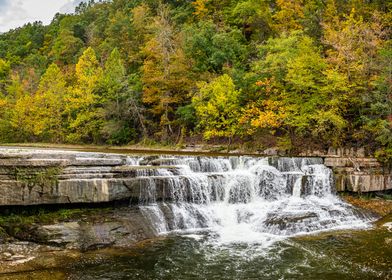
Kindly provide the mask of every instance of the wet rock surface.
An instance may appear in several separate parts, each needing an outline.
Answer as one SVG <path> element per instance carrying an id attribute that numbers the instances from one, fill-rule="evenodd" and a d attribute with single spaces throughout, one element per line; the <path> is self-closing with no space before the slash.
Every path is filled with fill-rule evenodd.
<path id="1" fill-rule="evenodd" d="M 227 171 L 229 167 L 224 165 L 217 165 L 203 157 L 194 156 L 184 160 L 177 157 L 139 156 L 131 156 L 115 154 L 22 148 L 0 147 L 0 205 L 29 205 L 52 204 L 97 203 L 121 200 L 139 201 L 143 198 L 146 191 L 146 185 L 156 184 L 156 200 L 168 200 L 173 199 L 172 181 L 175 180 L 186 186 L 189 185 L 182 169 L 185 163 L 193 172 L 206 172 L 210 174 L 210 181 L 218 177 L 220 173 Z M 360 151 L 355 154 L 352 150 L 348 154 L 341 151 L 331 151 L 324 158 L 324 164 L 333 169 L 337 191 L 367 192 L 376 191 L 382 191 L 392 189 L 392 176 L 389 170 L 385 170 L 374 158 L 362 157 L 364 153 Z M 288 174 L 293 180 L 297 179 L 295 172 L 304 172 L 294 168 L 308 161 L 319 164 L 323 164 L 323 158 L 288 158 L 268 157 L 268 161 L 270 165 L 280 171 L 292 170 L 294 174 Z M 229 162 L 234 169 L 238 163 L 238 157 L 231 157 Z M 268 175 L 264 184 L 268 186 Z M 184 192 L 190 191 L 185 188 Z"/>
<path id="2" fill-rule="evenodd" d="M 0 276 L 9 273 L 20 271 L 33 271 L 55 267 L 61 267 L 64 263 L 76 260 L 85 252 L 91 252 L 107 248 L 122 250 L 128 249 L 145 240 L 153 239 L 158 236 L 157 232 L 138 207 L 115 207 L 117 208 L 78 209 L 75 215 L 70 218 L 62 218 L 56 217 L 51 221 L 45 221 L 29 222 L 28 218 L 20 216 L 16 222 L 5 222 L 1 223 L 0 258 Z M 48 215 L 55 215 L 48 211 Z"/>
<path id="3" fill-rule="evenodd" d="M 48 223 L 37 222 L 33 223 L 8 223 L 3 226 L 8 235 L 8 239 L 3 241 L 3 244 L 17 244 L 16 241 L 21 241 L 32 242 L 35 244 L 42 244 L 58 248 L 85 251 L 108 247 L 129 247 L 139 241 L 155 237 L 156 233 L 147 219 L 143 216 L 138 207 L 120 207 L 122 208 L 104 209 L 96 209 L 85 214 L 81 214 L 79 218 L 59 220 Z"/>

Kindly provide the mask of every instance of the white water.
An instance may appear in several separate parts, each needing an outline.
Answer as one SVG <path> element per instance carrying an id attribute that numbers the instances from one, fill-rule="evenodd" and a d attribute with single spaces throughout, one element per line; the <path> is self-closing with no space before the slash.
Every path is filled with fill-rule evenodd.
<path id="1" fill-rule="evenodd" d="M 188 232 L 206 228 L 216 235 L 218 243 L 257 243 L 267 246 L 281 239 L 297 235 L 337 229 L 364 228 L 369 226 L 369 219 L 351 206 L 343 202 L 335 195 L 331 170 L 324 166 L 321 159 L 313 158 L 262 158 L 240 157 L 223 158 L 187 157 L 167 158 L 163 157 L 158 160 L 162 168 L 154 170 L 153 175 L 149 176 L 145 171 L 139 174 L 141 179 L 140 209 L 146 218 L 150 221 L 156 232 L 162 234 L 172 231 Z M 160 186 L 159 191 L 166 194 L 159 199 L 158 186 Z M 170 165 L 170 170 L 163 168 Z"/>

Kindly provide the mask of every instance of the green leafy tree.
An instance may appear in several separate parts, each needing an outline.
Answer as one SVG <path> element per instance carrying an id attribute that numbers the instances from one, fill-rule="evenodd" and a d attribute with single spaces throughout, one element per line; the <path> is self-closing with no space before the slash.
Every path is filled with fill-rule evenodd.
<path id="1" fill-rule="evenodd" d="M 97 109 L 100 103 L 100 97 L 95 92 L 98 82 L 102 79 L 103 71 L 98 62 L 94 51 L 92 48 L 88 48 L 79 59 L 79 60 L 75 67 L 76 83 L 69 92 L 66 97 L 66 111 L 68 115 L 69 129 L 69 133 L 67 137 L 67 141 L 72 142 L 76 142 L 89 141 L 98 142 L 100 141 L 99 132 L 102 121 Z"/>
<path id="2" fill-rule="evenodd" d="M 377 147 L 377 155 L 380 161 L 392 163 L 392 42 L 388 41 L 380 51 L 380 60 L 381 72 L 378 78 L 374 82 L 375 89 L 367 94 L 363 97 L 366 104 L 362 117 L 364 134 L 366 141 L 371 142 L 373 138 L 377 142 L 372 144 Z"/>
<path id="3" fill-rule="evenodd" d="M 188 76 L 189 69 L 182 47 L 182 39 L 180 34 L 176 34 L 169 18 L 169 9 L 165 6 L 161 6 L 159 13 L 151 27 L 153 32 L 151 37 L 142 50 L 145 57 L 142 69 L 143 95 L 143 102 L 147 105 L 155 120 L 159 125 L 159 129 L 156 135 L 164 141 L 170 140 L 171 136 L 175 135 L 175 130 L 173 126 L 173 120 L 177 107 L 181 105 L 187 98 L 191 82 Z"/>
<path id="4" fill-rule="evenodd" d="M 280 130 L 285 132 L 294 143 L 296 136 L 304 136 L 308 135 L 323 139 L 328 142 L 337 144 L 347 123 L 342 116 L 343 111 L 338 105 L 340 88 L 333 89 L 331 83 L 332 76 L 328 74 L 326 61 L 322 57 L 312 39 L 301 32 L 296 31 L 287 36 L 283 35 L 279 38 L 270 39 L 266 45 L 261 48 L 262 58 L 254 64 L 253 68 L 256 74 L 260 77 L 260 81 L 256 83 L 259 87 L 259 99 L 248 105 L 243 121 L 249 121 L 251 126 L 258 128 L 268 128 L 273 131 Z"/>
<path id="5" fill-rule="evenodd" d="M 256 41 L 261 42 L 267 39 L 272 33 L 272 26 L 273 26 L 271 10 L 268 1 L 264 0 L 247 0 L 245 1 L 239 1 L 236 5 L 232 10 L 233 22 L 241 26 L 247 38 L 251 38 Z"/>
<path id="6" fill-rule="evenodd" d="M 103 74 L 103 79 L 101 83 L 101 88 L 97 90 L 102 92 L 102 108 L 100 111 L 104 121 L 101 128 L 101 135 L 105 141 L 111 144 L 123 144 L 135 139 L 136 136 L 136 132 L 134 128 L 134 122 L 131 116 L 133 96 L 131 94 L 130 86 L 127 79 L 125 69 L 119 51 L 115 48 L 111 53 L 105 64 L 105 68 Z"/>
<path id="7" fill-rule="evenodd" d="M 203 133 L 205 139 L 210 139 L 213 137 L 227 137 L 229 140 L 229 145 L 235 135 L 239 135 L 240 133 L 239 121 L 240 113 L 239 99 L 240 91 L 236 90 L 235 86 L 231 77 L 226 74 L 218 77 L 209 83 L 203 82 L 199 84 L 199 92 L 193 97 L 192 102 L 193 106 L 195 109 L 198 120 L 198 127 Z"/>
<path id="8" fill-rule="evenodd" d="M 0 58 L 0 93 L 4 93 L 5 89 L 9 76 L 11 68 L 9 62 L 4 60 Z"/>
<path id="9" fill-rule="evenodd" d="M 193 67 L 194 71 L 199 72 L 210 71 L 208 72 L 222 73 L 223 67 L 225 66 L 238 68 L 242 68 L 247 57 L 247 49 L 245 45 L 245 40 L 240 30 L 234 28 L 227 30 L 221 29 L 212 22 L 208 21 L 206 22 L 201 22 L 195 25 L 188 27 L 185 32 L 187 38 L 185 43 L 187 56 L 191 58 L 194 62 Z"/>

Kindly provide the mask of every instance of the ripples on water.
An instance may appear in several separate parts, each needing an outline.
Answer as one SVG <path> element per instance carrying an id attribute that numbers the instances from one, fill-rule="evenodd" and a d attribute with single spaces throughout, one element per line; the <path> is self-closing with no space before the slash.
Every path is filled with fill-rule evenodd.
<path id="1" fill-rule="evenodd" d="M 259 159 L 246 157 L 236 158 L 212 158 L 179 157 L 158 159 L 165 165 L 175 166 L 175 169 L 160 168 L 152 170 L 140 170 L 140 183 L 143 187 L 140 196 L 140 210 L 161 238 L 128 251 L 117 250 L 115 254 L 106 252 L 87 253 L 76 263 L 72 263 L 56 270 L 35 272 L 11 276 L 3 279 L 81 279 L 85 280 L 108 279 L 298 279 L 391 279 L 392 253 L 392 236 L 388 228 L 370 228 L 372 218 L 340 200 L 334 193 L 331 171 L 321 164 L 321 159 Z M 138 165 L 143 159 L 129 160 L 131 165 Z"/>
<path id="2" fill-rule="evenodd" d="M 206 232 L 193 233 L 181 236 L 170 236 L 164 239 L 156 241 L 145 247 L 126 252 L 122 256 L 110 257 L 104 254 L 86 257 L 82 262 L 69 267 L 65 279 L 212 279 L 379 279 L 391 279 L 391 267 L 392 253 L 391 244 L 387 244 L 390 233 L 385 228 L 362 231 L 348 231 L 336 232 L 286 239 L 266 248 L 263 244 L 251 243 L 217 244 L 214 234 Z"/>

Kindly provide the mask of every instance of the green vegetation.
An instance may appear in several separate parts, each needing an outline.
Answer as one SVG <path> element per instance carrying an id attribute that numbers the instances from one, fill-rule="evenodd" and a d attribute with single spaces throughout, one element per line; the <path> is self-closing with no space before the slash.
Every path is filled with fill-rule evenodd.
<path id="1" fill-rule="evenodd" d="M 373 151 L 380 161 L 392 163 L 392 5 L 391 1 L 337 0 L 235 0 L 166 0 L 162 1 L 140 0 L 114 0 L 82 3 L 73 15 L 57 14 L 48 27 L 36 22 L 0 35 L 0 142 L 88 143 L 117 145 L 142 142 L 183 145 L 189 136 L 212 141 L 238 141 L 250 143 L 252 147 L 269 145 L 260 144 L 261 139 L 272 139 L 271 143 L 287 150 L 299 149 L 311 142 L 323 148 L 331 146 L 364 146 Z"/>
<path id="2" fill-rule="evenodd" d="M 61 174 L 61 167 L 50 167 L 38 170 L 33 170 L 35 169 L 24 167 L 26 168 L 15 168 L 14 174 L 15 180 L 20 182 L 27 186 L 27 187 L 31 188 L 35 186 L 46 187 L 52 187 L 56 185 L 58 181 L 58 175 Z"/>
<path id="3" fill-rule="evenodd" d="M 79 220 L 82 218 L 87 216 L 99 219 L 103 213 L 110 213 L 115 208 L 106 206 L 99 206 L 87 208 L 58 208 L 62 206 L 53 209 L 49 205 L 48 207 L 42 206 L 30 206 L 30 207 L 15 209 L 8 209 L 6 212 L 3 208 L 0 217 L 0 225 L 5 228 L 10 227 L 26 227 L 31 226 L 35 224 L 50 224 L 70 221 Z"/>

